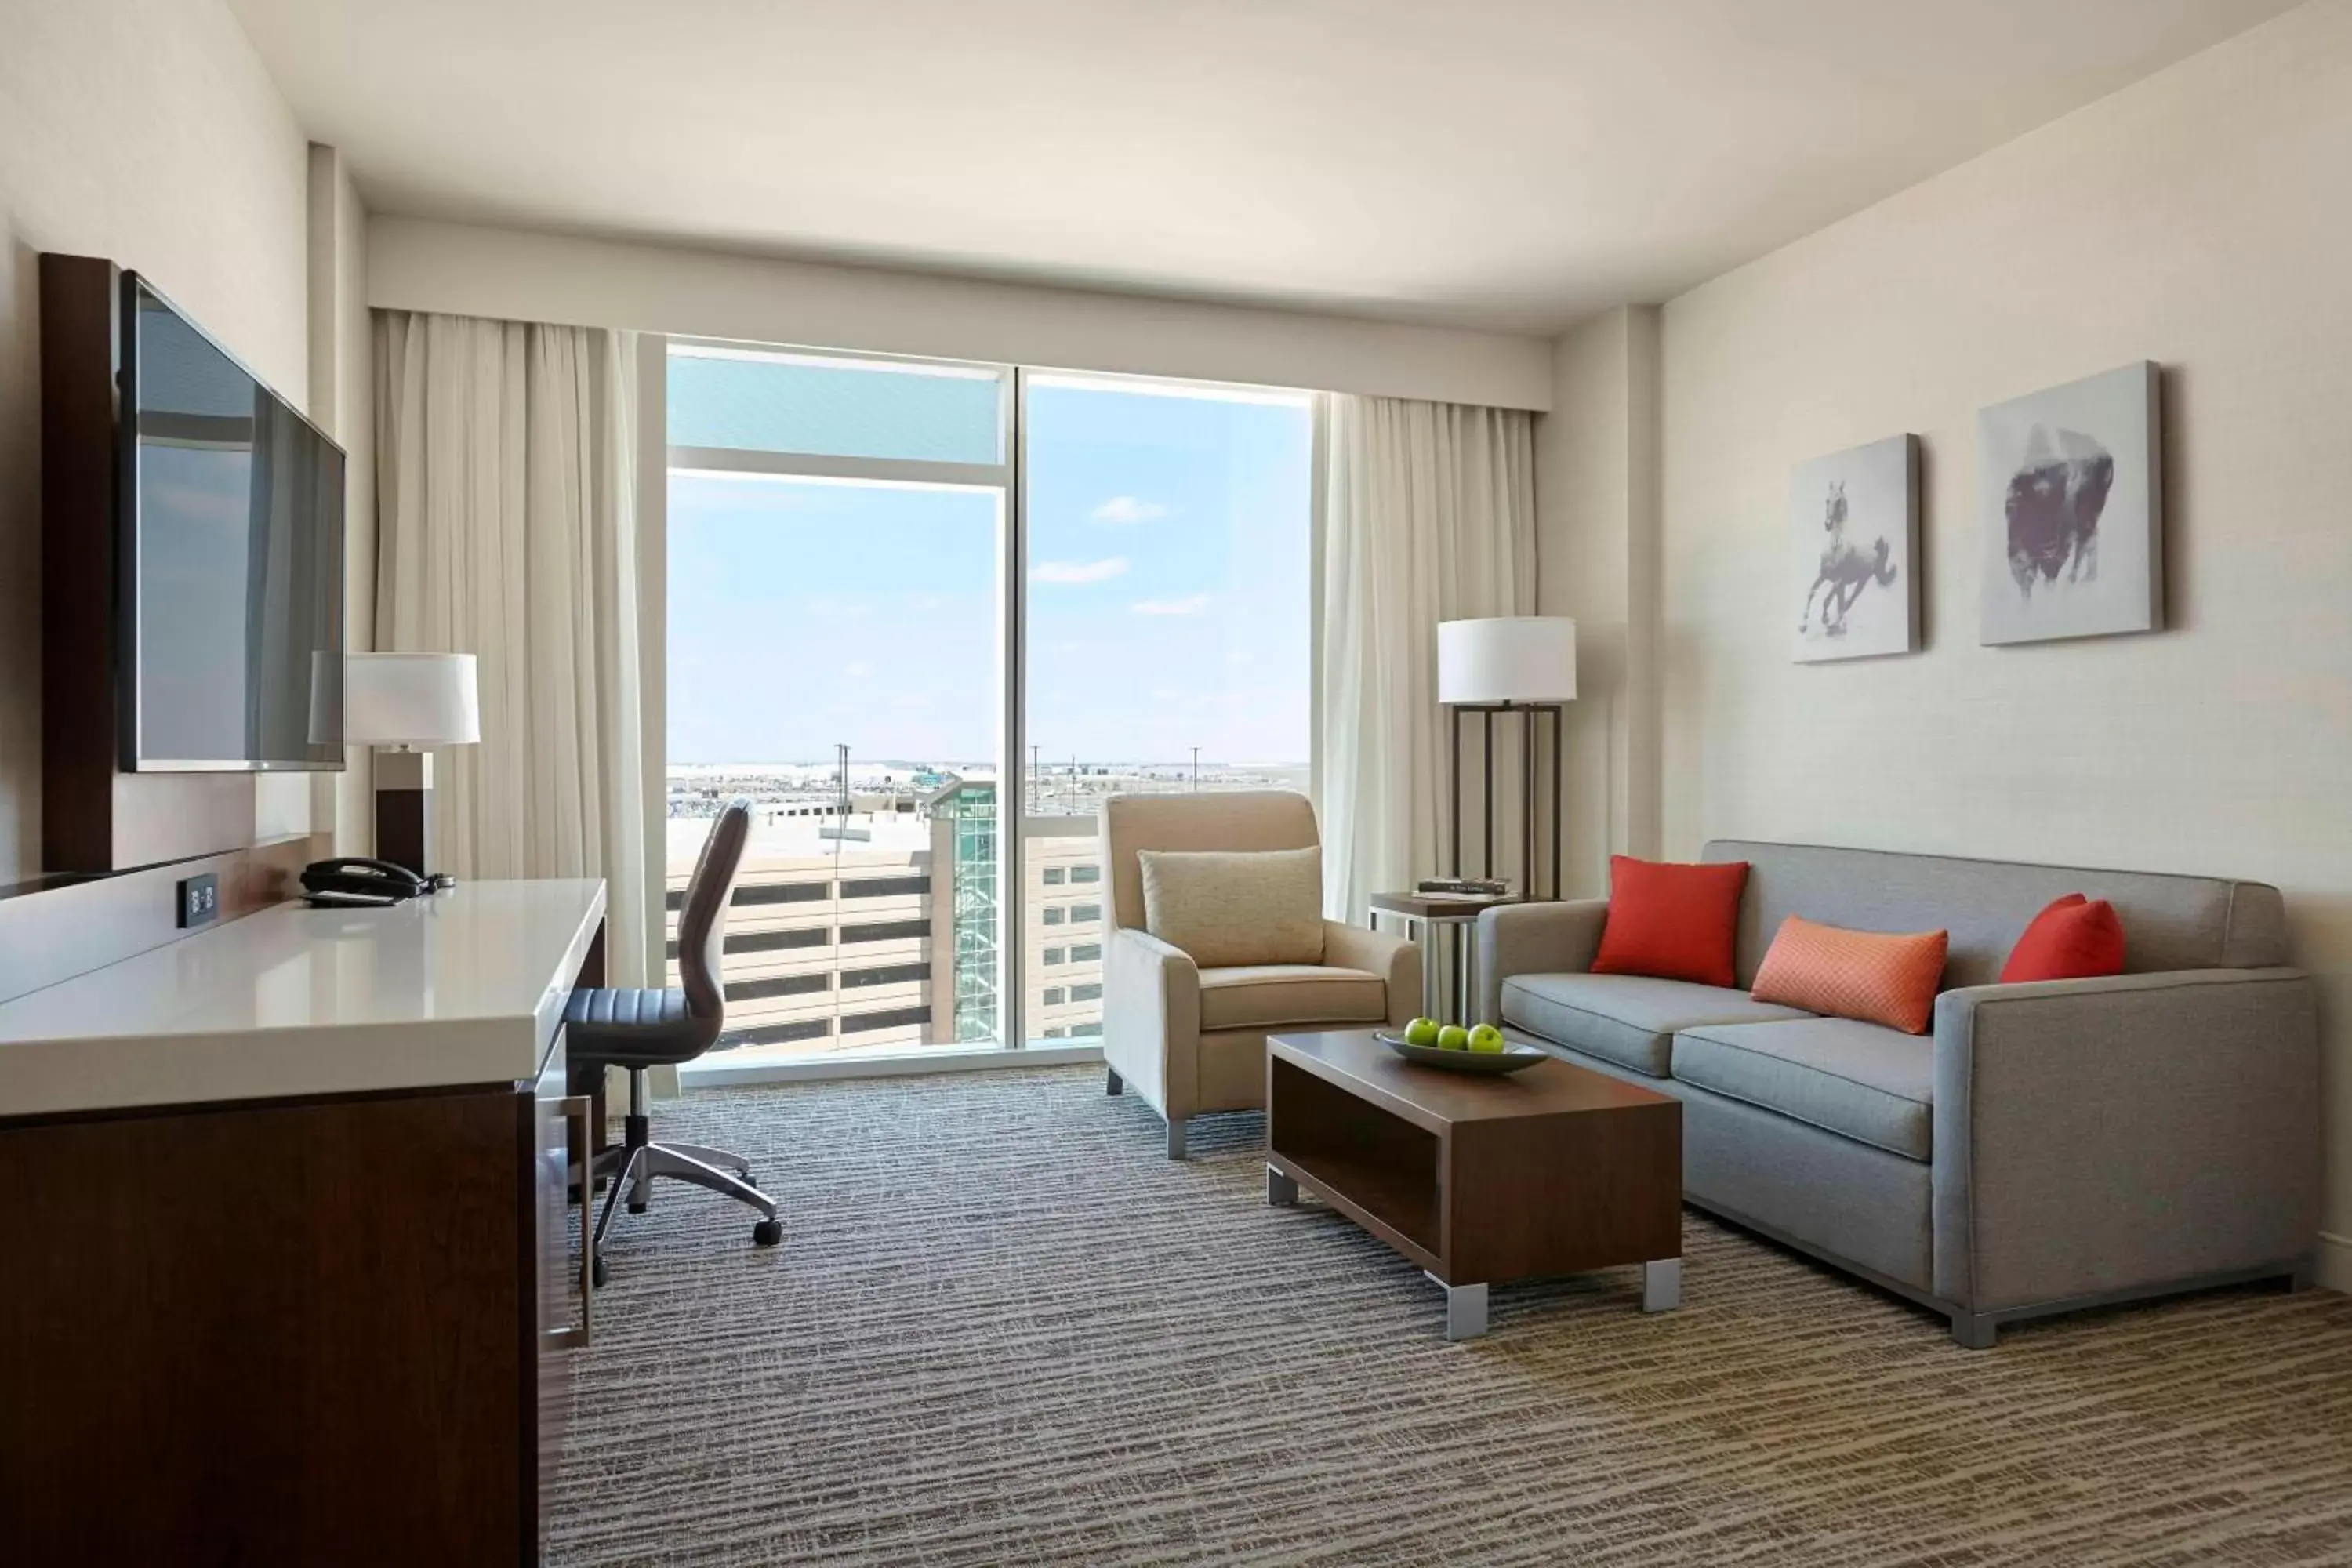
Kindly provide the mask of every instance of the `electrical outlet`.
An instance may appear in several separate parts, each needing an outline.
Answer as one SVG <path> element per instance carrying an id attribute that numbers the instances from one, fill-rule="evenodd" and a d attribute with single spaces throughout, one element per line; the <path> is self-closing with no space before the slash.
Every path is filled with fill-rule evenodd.
<path id="1" fill-rule="evenodd" d="M 177 924 L 182 930 L 209 924 L 220 914 L 217 874 L 205 873 L 180 880 L 177 885 L 178 905 Z"/>

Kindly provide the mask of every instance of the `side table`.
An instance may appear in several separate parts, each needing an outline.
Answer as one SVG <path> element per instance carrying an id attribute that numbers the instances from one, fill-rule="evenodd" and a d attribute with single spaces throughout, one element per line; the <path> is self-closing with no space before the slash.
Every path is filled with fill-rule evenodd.
<path id="1" fill-rule="evenodd" d="M 1426 1016 L 1447 1022 L 1446 977 L 1449 967 L 1455 988 L 1453 998 L 1457 1016 L 1449 1021 L 1467 1024 L 1480 1021 L 1465 1016 L 1476 993 L 1474 930 L 1478 916 L 1487 910 L 1528 901 L 1516 896 L 1472 897 L 1412 893 L 1374 893 L 1369 900 L 1370 924 L 1377 931 L 1384 919 L 1397 922 L 1421 946 L 1423 992 L 1422 1009 Z M 1451 962 L 1440 959 L 1440 933 L 1451 933 Z"/>

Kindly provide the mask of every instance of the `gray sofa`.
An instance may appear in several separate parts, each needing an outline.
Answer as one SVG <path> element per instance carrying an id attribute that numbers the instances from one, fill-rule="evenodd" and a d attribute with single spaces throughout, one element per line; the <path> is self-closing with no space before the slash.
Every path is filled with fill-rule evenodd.
<path id="1" fill-rule="evenodd" d="M 1684 1103 L 1685 1199 L 1948 1315 L 1958 1343 L 1988 1349 L 2003 1321 L 2232 1281 L 2306 1279 L 2320 1216 L 2319 1048 L 2313 983 L 2289 966 L 2281 895 L 2266 884 L 1726 840 L 1706 845 L 1705 859 L 1750 861 L 1735 954 L 1739 990 L 1589 972 L 1607 913 L 1602 900 L 1489 910 L 1477 929 L 1482 1014 L 1577 1064 L 1677 1096 Z M 1774 933 L 1788 914 L 1861 930 L 1950 931 L 1949 957 L 1929 1037 L 1756 1003 L 1745 993 Z M 2105 979 L 2002 985 L 1994 982 L 2011 947 L 2035 913 L 2058 896 L 2075 890 L 2113 901 L 2126 930 L 2128 973 Z"/>

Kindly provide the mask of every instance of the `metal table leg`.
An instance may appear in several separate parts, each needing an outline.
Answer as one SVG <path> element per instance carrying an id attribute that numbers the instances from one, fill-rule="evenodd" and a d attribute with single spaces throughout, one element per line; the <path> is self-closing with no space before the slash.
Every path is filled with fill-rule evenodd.
<path id="1" fill-rule="evenodd" d="M 1681 1300 L 1681 1258 L 1674 1258 L 1650 1261 L 1643 1264 L 1643 1310 L 1648 1312 L 1678 1310 Z"/>
<path id="2" fill-rule="evenodd" d="M 1483 1283 L 1451 1286 L 1424 1270 L 1426 1276 L 1445 1289 L 1446 1339 L 1454 1342 L 1483 1335 L 1487 1328 L 1488 1286 Z"/>
<path id="3" fill-rule="evenodd" d="M 1475 928 L 1470 922 L 1453 921 L 1453 932 L 1455 984 L 1457 987 L 1457 1007 L 1455 1021 L 1467 1027 L 1484 1020 L 1473 1016 L 1476 995 L 1474 986 L 1475 943 L 1472 939 Z"/>

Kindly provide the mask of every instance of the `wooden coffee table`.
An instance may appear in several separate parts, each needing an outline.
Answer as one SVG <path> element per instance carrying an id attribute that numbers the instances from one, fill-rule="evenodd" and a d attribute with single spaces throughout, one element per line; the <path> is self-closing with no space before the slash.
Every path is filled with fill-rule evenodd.
<path id="1" fill-rule="evenodd" d="M 1681 1103 L 1673 1098 L 1554 1059 L 1507 1076 L 1475 1076 L 1410 1063 L 1364 1030 L 1272 1036 L 1267 1051 L 1268 1204 L 1288 1206 L 1304 1186 L 1412 1260 L 1445 1289 L 1448 1340 L 1484 1333 L 1490 1283 L 1639 1263 L 1644 1267 L 1643 1310 L 1673 1310 L 1680 1301 Z"/>

